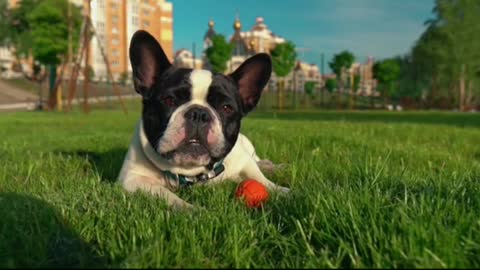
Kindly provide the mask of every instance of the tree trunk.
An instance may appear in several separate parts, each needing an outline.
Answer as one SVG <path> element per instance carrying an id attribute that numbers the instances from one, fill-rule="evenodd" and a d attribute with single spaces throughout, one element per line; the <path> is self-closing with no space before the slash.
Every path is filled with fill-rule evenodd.
<path id="1" fill-rule="evenodd" d="M 284 100 L 284 78 L 280 79 L 279 79 L 278 83 L 277 96 L 277 103 L 279 111 L 281 111 L 283 110 Z"/>
<path id="2" fill-rule="evenodd" d="M 296 108 L 297 97 L 297 93 L 296 76 L 295 71 L 294 69 L 293 78 L 293 87 L 292 91 L 293 90 L 292 109 L 295 110 Z"/>
<path id="3" fill-rule="evenodd" d="M 338 91 L 336 91 L 335 96 L 335 109 L 337 109 L 338 110 L 340 106 L 340 100 L 339 102 L 340 98 L 339 99 L 340 95 L 340 92 Z"/>
<path id="4" fill-rule="evenodd" d="M 459 82 L 459 109 L 460 111 L 464 111 L 465 107 L 465 68 L 465 64 L 462 65 L 462 67 Z"/>
<path id="5" fill-rule="evenodd" d="M 281 104 L 282 110 L 284 109 L 285 105 L 286 88 L 285 86 L 286 84 L 286 80 L 285 77 L 282 81 L 281 96 Z"/>
<path id="6" fill-rule="evenodd" d="M 465 106 L 467 110 L 470 110 L 471 108 L 471 104 L 473 97 L 473 80 L 469 80 L 468 85 L 468 92 L 467 96 L 465 100 Z"/>
<path id="7" fill-rule="evenodd" d="M 354 110 L 355 110 L 356 105 L 356 101 L 357 97 L 355 92 L 352 98 L 352 105 L 351 109 Z"/>
<path id="8" fill-rule="evenodd" d="M 37 110 L 42 110 L 44 109 L 43 102 L 42 87 L 42 83 L 41 81 L 37 81 L 38 85 L 38 95 L 39 99 L 38 103 Z"/>
<path id="9" fill-rule="evenodd" d="M 448 91 L 448 98 L 450 102 L 449 103 L 449 109 L 454 109 L 456 106 L 457 88 L 456 90 L 457 83 L 455 82 L 450 82 L 450 83 Z"/>
<path id="10" fill-rule="evenodd" d="M 56 71 L 57 67 L 57 65 L 53 64 L 51 65 L 49 65 L 49 102 L 48 106 L 50 110 L 53 110 L 55 108 L 56 104 L 56 91 L 55 87 L 57 75 Z"/>
<path id="11" fill-rule="evenodd" d="M 387 109 L 387 102 L 388 104 L 387 97 L 387 90 L 385 86 L 384 87 L 384 88 L 382 92 L 383 100 L 383 105 L 384 109 Z"/>
<path id="12" fill-rule="evenodd" d="M 432 79 L 432 85 L 430 93 L 430 100 L 427 101 L 427 102 L 429 109 L 435 107 L 435 99 L 437 94 L 438 82 L 437 75 L 433 75 L 435 76 Z"/>
<path id="13" fill-rule="evenodd" d="M 354 93 L 352 88 L 349 92 L 349 110 L 353 110 L 354 106 Z"/>
<path id="14" fill-rule="evenodd" d="M 277 85 L 276 93 L 277 97 L 277 108 L 279 111 L 280 107 L 280 94 L 281 82 L 279 78 L 277 77 L 278 78 Z"/>
<path id="15" fill-rule="evenodd" d="M 324 93 L 325 89 L 323 86 L 320 90 L 320 107 L 323 108 L 324 100 Z"/>

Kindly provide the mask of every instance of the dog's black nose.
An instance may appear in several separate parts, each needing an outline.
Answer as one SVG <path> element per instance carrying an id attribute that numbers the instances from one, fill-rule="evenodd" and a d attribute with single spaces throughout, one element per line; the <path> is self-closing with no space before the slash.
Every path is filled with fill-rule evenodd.
<path id="1" fill-rule="evenodd" d="M 210 122 L 212 118 L 209 112 L 206 108 L 200 107 L 194 107 L 190 109 L 185 113 L 185 119 L 193 124 L 200 125 L 206 124 Z"/>

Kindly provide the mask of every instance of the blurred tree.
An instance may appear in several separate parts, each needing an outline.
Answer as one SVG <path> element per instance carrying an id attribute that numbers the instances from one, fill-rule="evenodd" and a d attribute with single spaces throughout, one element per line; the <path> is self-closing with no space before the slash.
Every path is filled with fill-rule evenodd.
<path id="1" fill-rule="evenodd" d="M 10 10 L 8 8 L 8 1 L 6 0 L 0 0 L 0 18 L 4 18 L 0 20 L 0 46 L 7 45 L 8 37 L 9 26 L 8 23 L 9 14 Z"/>
<path id="2" fill-rule="evenodd" d="M 273 70 L 276 75 L 278 80 L 277 94 L 278 106 L 281 111 L 283 108 L 284 100 L 285 82 L 285 78 L 292 70 L 295 67 L 297 56 L 295 49 L 295 45 L 291 41 L 287 41 L 287 42 L 279 44 L 271 51 L 272 62 L 273 66 Z"/>
<path id="3" fill-rule="evenodd" d="M 68 37 L 69 33 L 68 26 L 69 22 L 68 13 L 68 4 L 72 5 L 72 15 L 70 19 L 72 24 L 72 40 L 77 41 L 79 38 L 80 27 L 82 19 L 80 9 L 66 0 L 43 0 L 32 10 L 27 15 L 27 21 L 30 29 L 29 36 L 31 39 L 31 50 L 34 58 L 44 65 L 49 67 L 50 80 L 49 91 L 50 95 L 49 100 L 49 105 L 52 110 L 56 105 L 56 93 L 59 83 L 57 80 L 57 66 L 61 64 L 65 65 L 67 60 L 68 48 Z M 79 45 L 74 41 L 75 47 Z M 65 66 L 62 66 L 62 73 Z"/>
<path id="4" fill-rule="evenodd" d="M 330 78 L 329 80 L 328 78 L 325 84 L 325 86 L 329 93 L 334 93 L 337 88 L 337 80 L 334 78 Z"/>
<path id="5" fill-rule="evenodd" d="M 233 45 L 228 43 L 223 35 L 217 33 L 212 39 L 212 45 L 206 51 L 206 55 L 208 60 L 211 67 L 214 72 L 222 73 L 227 70 L 227 63 L 230 59 L 232 54 L 233 49 Z"/>
<path id="6" fill-rule="evenodd" d="M 127 72 L 122 72 L 119 77 L 119 83 L 124 86 L 126 85 L 128 80 L 129 80 L 129 73 Z"/>
<path id="7" fill-rule="evenodd" d="M 355 56 L 350 52 L 345 50 L 337 54 L 335 54 L 331 62 L 329 62 L 329 65 L 332 70 L 337 76 L 340 85 L 339 85 L 342 89 L 343 90 L 345 80 L 347 79 L 344 75 L 345 70 L 349 69 L 355 60 Z"/>
<path id="8" fill-rule="evenodd" d="M 383 97 L 384 103 L 384 107 L 386 107 L 388 98 L 393 94 L 395 89 L 394 85 L 400 74 L 400 66 L 395 59 L 388 59 L 381 61 L 374 64 L 373 69 L 374 76 L 381 85 L 381 90 Z"/>
<path id="9" fill-rule="evenodd" d="M 399 101 L 403 103 L 404 107 L 411 107 L 415 104 L 419 105 L 421 101 L 422 95 L 423 93 L 427 92 L 428 84 L 427 82 L 428 78 L 424 74 L 424 70 L 419 66 L 413 62 L 413 58 L 410 53 L 409 55 L 401 56 L 394 58 L 399 63 L 400 69 L 400 73 L 397 82 L 398 87 L 394 94 Z"/>
<path id="10" fill-rule="evenodd" d="M 436 48 L 435 53 L 441 65 L 435 66 L 437 72 L 441 78 L 435 78 L 442 80 L 443 75 L 451 78 L 454 83 L 451 84 L 452 88 L 457 89 L 458 107 L 461 110 L 465 110 L 470 104 L 473 93 L 474 83 L 478 81 L 477 73 L 480 68 L 480 34 L 480 5 L 478 1 L 472 0 L 436 0 L 434 10 L 435 18 L 428 21 L 429 28 L 426 31 L 427 35 L 436 34 L 435 39 L 429 39 L 428 45 L 432 48 Z"/>
<path id="11" fill-rule="evenodd" d="M 39 82 L 43 81 L 47 74 L 50 73 L 50 105 L 55 107 L 56 95 L 56 89 L 59 83 L 56 79 L 57 69 L 57 65 L 63 61 L 68 50 L 68 0 L 21 0 L 13 9 L 0 9 L 5 16 L 0 25 L 0 29 L 8 28 L 4 31 L 0 31 L 0 42 L 13 48 L 16 59 L 19 69 L 27 79 Z M 72 36 L 74 41 L 78 40 L 80 29 L 80 24 L 82 19 L 79 8 L 72 4 L 72 9 Z M 32 65 L 31 72 L 25 71 L 21 63 L 29 62 Z M 74 42 L 74 49 L 78 47 L 77 42 Z"/>
<path id="12" fill-rule="evenodd" d="M 88 77 L 89 81 L 93 81 L 95 77 L 95 73 L 93 67 L 90 65 L 89 64 L 87 69 Z"/>
<path id="13" fill-rule="evenodd" d="M 330 93 L 330 97 L 333 95 L 336 95 L 337 85 L 337 80 L 334 78 L 330 78 L 326 80 L 325 85 L 325 89 Z M 332 103 L 332 98 L 330 98 L 330 103 L 331 101 Z M 337 97 L 333 98 L 336 99 L 336 98 Z"/>
<path id="14" fill-rule="evenodd" d="M 30 34 L 31 29 L 28 19 L 28 15 L 41 0 L 22 0 L 14 8 L 8 9 L 8 4 L 4 4 L 1 10 L 3 17 L 0 24 L 0 36 L 0 43 L 11 48 L 16 59 L 18 71 L 22 72 L 27 79 L 39 82 L 45 78 L 45 72 L 38 72 L 34 73 L 33 70 L 35 69 L 34 65 L 36 65 L 35 61 L 31 61 L 32 66 L 30 74 L 25 71 L 22 64 L 20 64 L 22 59 L 28 59 L 31 54 L 32 40 Z"/>
<path id="15" fill-rule="evenodd" d="M 352 92 L 350 96 L 350 109 L 355 109 L 356 97 L 358 91 L 360 87 L 360 80 L 361 78 L 359 74 L 355 74 L 353 77 L 352 88 Z"/>
<path id="16" fill-rule="evenodd" d="M 355 56 L 350 52 L 346 50 L 343 51 L 337 54 L 335 54 L 331 62 L 329 62 L 329 66 L 334 73 L 335 73 L 337 77 L 338 83 L 339 84 L 337 90 L 339 90 L 339 92 L 343 93 L 347 78 L 346 79 L 345 73 L 351 66 L 355 60 Z M 338 92 L 335 96 L 337 106 L 338 108 Z"/>
<path id="17" fill-rule="evenodd" d="M 314 95 L 315 85 L 316 87 L 316 82 L 312 81 L 308 81 L 306 82 L 305 82 L 304 86 L 304 90 L 307 95 L 312 96 Z"/>

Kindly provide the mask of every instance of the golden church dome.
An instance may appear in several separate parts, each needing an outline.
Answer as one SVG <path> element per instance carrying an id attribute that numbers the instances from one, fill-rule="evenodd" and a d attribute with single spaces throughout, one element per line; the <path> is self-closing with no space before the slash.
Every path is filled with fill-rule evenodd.
<path id="1" fill-rule="evenodd" d="M 240 30 L 241 28 L 241 23 L 239 19 L 237 18 L 233 26 L 235 30 Z"/>

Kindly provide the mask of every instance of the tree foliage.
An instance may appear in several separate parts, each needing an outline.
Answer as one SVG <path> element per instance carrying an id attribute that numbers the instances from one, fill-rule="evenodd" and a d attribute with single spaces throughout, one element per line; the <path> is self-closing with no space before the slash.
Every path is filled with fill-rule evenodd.
<path id="1" fill-rule="evenodd" d="M 330 78 L 325 82 L 325 86 L 329 93 L 333 93 L 337 88 L 337 80 L 334 78 Z"/>
<path id="2" fill-rule="evenodd" d="M 69 25 L 71 25 L 72 46 L 75 51 L 79 44 L 80 26 L 82 19 L 80 8 L 66 0 L 21 0 L 17 5 L 10 9 L 2 11 L 5 16 L 0 24 L 0 28 L 4 28 L 6 24 L 8 29 L 0 34 L 0 41 L 4 44 L 12 48 L 19 63 L 25 58 L 32 57 L 34 61 L 31 74 L 22 69 L 22 65 L 18 65 L 27 79 L 38 81 L 43 81 L 46 77 L 47 73 L 50 73 L 49 81 L 50 83 L 50 105 L 54 107 L 56 98 L 56 88 L 59 84 L 56 79 L 57 65 L 67 58 L 68 48 Z M 69 4 L 70 5 L 71 17 L 69 14 Z"/>
<path id="3" fill-rule="evenodd" d="M 0 46 L 7 45 L 8 32 L 10 27 L 9 28 L 8 21 L 4 19 L 9 17 L 8 0 L 0 0 L 0 18 L 4 18 L 0 20 Z"/>
<path id="4" fill-rule="evenodd" d="M 341 78 L 342 74 L 342 71 L 351 67 L 351 66 L 355 60 L 355 56 L 350 52 L 345 50 L 337 54 L 335 54 L 331 62 L 329 62 L 329 65 L 331 69 L 337 76 L 337 78 Z"/>
<path id="5" fill-rule="evenodd" d="M 28 17 L 31 13 L 39 4 L 42 0 L 21 0 L 13 9 L 8 9 L 4 11 L 5 16 L 3 22 L 7 27 L 6 31 L 1 34 L 1 39 L 9 46 L 13 47 L 17 57 L 27 57 L 30 53 L 30 49 L 32 46 L 32 39 L 30 34 L 31 30 L 31 25 Z"/>
<path id="6" fill-rule="evenodd" d="M 273 70 L 277 76 L 281 77 L 285 77 L 291 72 L 294 67 L 296 63 L 297 55 L 295 49 L 295 45 L 290 41 L 276 45 L 274 49 L 271 51 L 271 55 L 273 67 Z"/>
<path id="7" fill-rule="evenodd" d="M 315 86 L 316 86 L 316 82 L 314 81 L 306 81 L 304 85 L 304 89 L 305 93 L 311 96 L 315 95 L 314 94 Z"/>
<path id="8" fill-rule="evenodd" d="M 399 77 L 400 73 L 400 66 L 396 59 L 387 59 L 382 61 L 381 61 L 374 64 L 373 69 L 374 76 L 380 84 L 380 89 L 384 97 L 385 104 L 387 98 L 394 94 L 394 88 L 395 90 L 394 84 Z"/>
<path id="9" fill-rule="evenodd" d="M 65 0 L 43 0 L 39 5 L 28 14 L 27 19 L 30 26 L 30 34 L 32 45 L 32 52 L 35 59 L 45 65 L 57 65 L 61 62 L 61 58 L 66 56 L 68 52 L 68 23 L 68 2 Z M 72 41 L 79 41 L 79 34 L 81 19 L 80 10 L 77 8 L 72 8 L 72 13 L 71 22 L 73 25 Z M 79 42 L 73 42 L 76 46 Z"/>
<path id="10" fill-rule="evenodd" d="M 356 92 L 359 90 L 360 86 L 360 82 L 361 78 L 359 74 L 355 74 L 353 78 L 353 91 Z"/>
<path id="11" fill-rule="evenodd" d="M 374 76 L 380 83 L 384 83 L 387 84 L 396 80 L 398 77 L 400 73 L 400 67 L 398 63 L 395 59 L 386 59 L 386 60 L 378 62 L 373 66 L 373 70 Z"/>
<path id="12" fill-rule="evenodd" d="M 478 94 L 480 62 L 480 20 L 480 2 L 473 0 L 436 0 L 434 11 L 435 17 L 427 22 L 428 27 L 418 40 L 412 50 L 411 55 L 411 68 L 416 71 L 412 79 L 418 87 L 422 88 L 423 95 L 431 106 L 435 105 L 435 99 L 443 97 L 447 100 L 454 101 L 461 110 L 473 101 L 473 96 Z"/>
<path id="13" fill-rule="evenodd" d="M 210 65 L 213 71 L 215 72 L 224 73 L 227 68 L 227 63 L 231 58 L 232 53 L 233 49 L 233 45 L 228 43 L 223 35 L 219 34 L 212 37 L 212 45 L 206 51 L 206 55 Z"/>
<path id="14" fill-rule="evenodd" d="M 274 47 L 274 49 L 270 51 L 272 62 L 273 68 L 273 72 L 280 78 L 287 76 L 293 69 L 295 67 L 297 55 L 295 49 L 295 45 L 290 41 L 279 44 Z M 282 110 L 284 102 L 284 96 L 285 80 L 280 80 L 279 78 L 278 82 L 277 101 L 279 109 Z M 294 97 L 295 99 L 296 92 L 294 92 Z"/>

